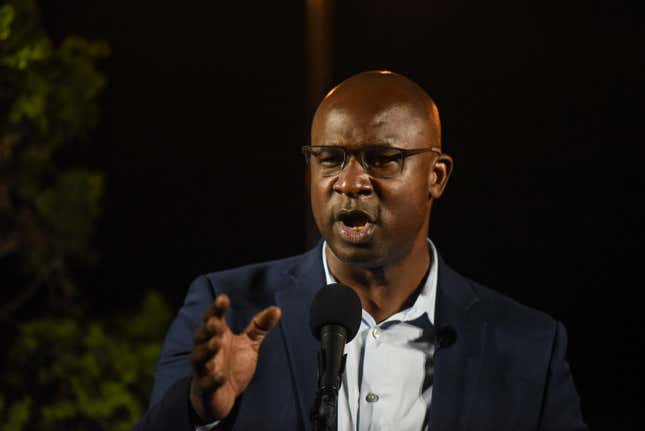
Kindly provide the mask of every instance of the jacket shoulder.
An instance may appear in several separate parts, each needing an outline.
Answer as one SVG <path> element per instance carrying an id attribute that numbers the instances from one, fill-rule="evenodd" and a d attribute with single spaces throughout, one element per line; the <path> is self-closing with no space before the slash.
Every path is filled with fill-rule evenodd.
<path id="1" fill-rule="evenodd" d="M 517 322 L 532 326 L 536 329 L 543 328 L 552 328 L 557 323 L 551 316 L 546 313 L 522 304 L 511 298 L 499 292 L 482 285 L 475 284 L 475 288 L 484 305 L 495 311 L 495 314 L 500 321 L 508 321 Z"/>
<path id="2" fill-rule="evenodd" d="M 472 311 L 494 327 L 503 328 L 513 333 L 540 336 L 552 336 L 557 326 L 556 320 L 546 313 L 522 304 L 508 296 L 459 274 L 452 269 L 447 268 L 450 273 L 450 277 L 462 286 L 462 289 L 471 291 L 468 295 L 475 299 L 472 303 Z"/>
<path id="3" fill-rule="evenodd" d="M 238 296 L 245 293 L 256 295 L 261 291 L 265 291 L 269 294 L 282 287 L 288 278 L 291 271 L 301 265 L 306 260 L 312 258 L 313 250 L 302 254 L 279 259 L 250 264 L 230 269 L 208 273 L 198 277 L 193 283 L 207 283 L 215 295 L 225 293 L 230 296 Z"/>

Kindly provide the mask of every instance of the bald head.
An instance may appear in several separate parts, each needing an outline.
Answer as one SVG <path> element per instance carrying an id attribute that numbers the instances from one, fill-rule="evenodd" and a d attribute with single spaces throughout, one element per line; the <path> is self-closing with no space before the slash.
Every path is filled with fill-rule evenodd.
<path id="1" fill-rule="evenodd" d="M 441 148 L 441 128 L 438 110 L 434 102 L 422 88 L 406 77 L 389 71 L 368 71 L 350 77 L 331 90 L 325 97 L 316 111 L 312 124 L 312 143 L 323 144 L 334 144 L 320 142 L 321 132 L 333 128 L 341 121 L 349 116 L 367 120 L 366 126 L 377 128 L 401 124 L 398 120 L 405 117 L 408 125 L 408 138 L 424 146 Z M 382 142 L 370 142 L 367 144 L 379 144 Z"/>

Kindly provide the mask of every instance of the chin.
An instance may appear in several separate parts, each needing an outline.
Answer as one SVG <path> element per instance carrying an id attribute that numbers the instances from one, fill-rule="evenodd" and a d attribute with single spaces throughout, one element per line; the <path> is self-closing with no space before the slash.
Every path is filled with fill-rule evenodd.
<path id="1" fill-rule="evenodd" d="M 384 259 L 381 250 L 376 249 L 372 244 L 362 244 L 358 245 L 348 244 L 339 240 L 335 241 L 331 241 L 327 240 L 327 245 L 335 256 L 341 261 L 346 264 L 370 268 L 382 266 Z"/>

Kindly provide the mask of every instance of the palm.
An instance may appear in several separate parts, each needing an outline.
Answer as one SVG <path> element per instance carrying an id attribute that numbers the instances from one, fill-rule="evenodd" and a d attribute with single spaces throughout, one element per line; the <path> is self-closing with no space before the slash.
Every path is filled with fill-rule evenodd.
<path id="1" fill-rule="evenodd" d="M 216 417 L 226 417 L 232 408 L 236 398 L 245 390 L 254 374 L 257 367 L 259 344 L 250 340 L 248 336 L 244 333 L 236 335 L 229 330 L 223 337 L 223 344 L 220 353 L 213 358 L 207 366 L 210 370 L 222 370 L 226 375 L 225 380 L 221 387 L 212 394 L 211 405 Z"/>
<path id="2" fill-rule="evenodd" d="M 212 420 L 212 418 L 224 418 L 229 414 L 237 398 L 247 387 L 255 372 L 257 365 L 259 348 L 268 331 L 276 325 L 282 312 L 276 307 L 268 307 L 255 315 L 245 330 L 238 334 L 234 334 L 227 325 L 224 316 L 230 304 L 228 297 L 220 295 L 205 314 L 203 325 L 195 331 L 194 337 L 195 345 L 192 355 L 193 365 L 193 378 L 191 384 L 191 402 L 198 415 L 204 420 Z"/>

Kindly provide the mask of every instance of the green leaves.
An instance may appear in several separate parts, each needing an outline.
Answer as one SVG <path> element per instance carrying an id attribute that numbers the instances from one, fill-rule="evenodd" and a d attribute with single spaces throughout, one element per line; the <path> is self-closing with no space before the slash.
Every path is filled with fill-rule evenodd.
<path id="1" fill-rule="evenodd" d="M 2 64 L 11 68 L 20 70 L 24 70 L 34 62 L 45 60 L 51 55 L 51 45 L 49 40 L 45 38 L 41 38 L 36 40 L 35 40 L 3 58 Z"/>
<path id="2" fill-rule="evenodd" d="M 5 431 L 20 431 L 27 428 L 26 427 L 31 412 L 32 402 L 31 398 L 27 397 L 21 399 L 6 407 L 4 397 L 0 394 L 0 414 L 4 417 L 4 421 L 0 420 L 0 423 Z"/>
<path id="3" fill-rule="evenodd" d="M 11 24 L 15 17 L 15 10 L 11 4 L 6 4 L 0 8 L 0 41 L 3 41 L 7 39 L 11 33 Z"/>
<path id="4" fill-rule="evenodd" d="M 98 98 L 106 85 L 106 76 L 98 70 L 98 61 L 109 55 L 109 47 L 102 41 L 93 42 L 77 36 L 68 36 L 58 47 L 54 46 L 42 27 L 36 2 L 32 0 L 11 0 L 0 8 L 0 150 L 0 259 L 18 258 L 21 279 L 27 280 L 28 286 L 15 286 L 16 298 L 4 307 L 0 306 L 0 316 L 11 316 L 25 303 L 43 288 L 48 290 L 52 305 L 67 307 L 77 299 L 76 272 L 91 263 L 96 254 L 91 246 L 105 182 L 101 172 L 71 166 L 61 167 L 54 162 L 59 148 L 72 143 L 89 145 L 88 132 L 97 124 L 99 116 Z"/>
<path id="5" fill-rule="evenodd" d="M 105 188 L 105 177 L 101 172 L 78 166 L 58 166 L 55 157 L 60 148 L 70 144 L 92 145 L 89 132 L 99 120 L 99 98 L 106 84 L 106 76 L 98 69 L 98 62 L 109 55 L 109 47 L 103 42 L 93 42 L 77 36 L 68 36 L 58 47 L 53 44 L 41 25 L 35 0 L 10 0 L 0 7 L 0 263 L 11 261 L 0 269 L 19 267 L 20 275 L 0 273 L 3 293 L 12 292 L 7 302 L 0 302 L 0 322 L 16 324 L 12 342 L 6 342 L 0 379 L 0 429 L 10 431 L 45 429 L 51 431 L 86 430 L 127 431 L 145 410 L 162 337 L 170 318 L 170 310 L 159 295 L 148 292 L 140 309 L 131 315 L 120 315 L 101 320 L 95 319 L 85 305 L 91 301 L 92 286 L 78 287 L 78 279 L 92 264 L 96 255 L 92 242 Z"/>
<path id="6" fill-rule="evenodd" d="M 100 211 L 99 201 L 103 194 L 104 178 L 101 173 L 86 170 L 76 169 L 65 171 L 59 175 L 52 186 L 43 189 L 35 196 L 34 205 L 40 220 L 47 230 L 54 253 L 60 255 L 71 255 L 75 257 L 82 258 L 89 245 L 88 241 L 94 228 L 94 223 Z"/>
<path id="7" fill-rule="evenodd" d="M 21 325 L 16 341 L 8 356 L 9 365 L 1 386 L 6 392 L 0 403 L 0 428 L 9 430 L 46 429 L 51 431 L 75 429 L 82 430 L 129 430 L 145 410 L 156 359 L 160 349 L 160 341 L 170 319 L 170 310 L 158 294 L 149 291 L 140 309 L 131 315 L 117 317 L 107 322 L 91 321 L 84 322 L 69 318 L 42 318 Z M 9 396 L 14 400 L 6 403 Z"/>

